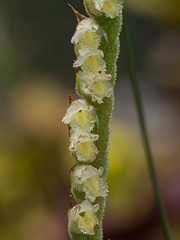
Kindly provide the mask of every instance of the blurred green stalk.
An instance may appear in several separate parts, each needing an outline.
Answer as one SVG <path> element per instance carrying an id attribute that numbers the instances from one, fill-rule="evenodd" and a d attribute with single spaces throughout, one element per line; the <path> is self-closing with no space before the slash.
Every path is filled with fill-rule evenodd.
<path id="1" fill-rule="evenodd" d="M 137 78 L 133 53 L 132 44 L 131 42 L 125 10 L 124 11 L 123 17 L 124 15 L 123 24 L 123 29 L 124 45 L 127 62 L 129 73 L 130 79 L 132 86 L 138 116 L 142 139 L 143 140 L 144 148 L 147 160 L 148 167 L 152 183 L 156 201 L 158 209 L 165 240 L 169 240 L 171 239 L 165 210 L 160 192 L 157 178 L 154 165 L 151 151 L 147 133 L 144 117 L 143 108 L 140 91 L 140 89 Z"/>

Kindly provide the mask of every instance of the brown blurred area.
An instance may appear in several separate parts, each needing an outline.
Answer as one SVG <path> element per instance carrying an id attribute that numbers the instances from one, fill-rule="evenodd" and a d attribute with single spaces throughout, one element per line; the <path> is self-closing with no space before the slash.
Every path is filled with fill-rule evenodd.
<path id="1" fill-rule="evenodd" d="M 68 95 L 71 94 L 77 99 L 74 88 L 75 82 L 75 76 L 72 64 L 75 57 L 70 40 L 76 25 L 76 20 L 65 0 L 26 1 L 22 0 L 0 0 L 0 7 L 0 240 L 65 240 L 69 239 L 67 231 L 67 213 L 70 202 L 69 192 L 70 188 L 70 168 L 75 164 L 68 151 L 68 133 L 67 126 L 63 125 L 61 121 L 68 106 Z M 135 55 L 138 74 L 143 98 L 148 131 L 162 194 L 169 219 L 173 240 L 180 240 L 180 90 L 180 4 L 178 0 L 127 1 L 126 5 Z M 110 148 L 110 156 L 108 183 L 109 181 L 109 193 L 104 223 L 104 239 L 119 240 L 163 240 L 163 238 L 143 149 L 132 92 L 129 80 L 124 54 L 124 44 L 121 38 L 121 52 L 118 62 L 118 74 L 115 91 L 115 103 L 112 122 L 112 132 Z M 82 2 L 71 0 L 70 3 L 85 15 Z"/>

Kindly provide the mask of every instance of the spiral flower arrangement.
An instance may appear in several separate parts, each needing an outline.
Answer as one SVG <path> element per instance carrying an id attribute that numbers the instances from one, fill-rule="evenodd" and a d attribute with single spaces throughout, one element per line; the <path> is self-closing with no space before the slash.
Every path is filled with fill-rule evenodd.
<path id="1" fill-rule="evenodd" d="M 108 190 L 106 181 L 108 166 L 108 153 L 109 135 L 110 129 L 109 125 L 113 104 L 113 91 L 115 79 L 116 65 L 115 63 L 119 49 L 119 42 L 118 37 L 121 26 L 122 4 L 122 0 L 84 0 L 84 4 L 89 17 L 85 17 L 73 9 L 78 21 L 77 27 L 71 41 L 74 47 L 77 58 L 74 62 L 73 66 L 76 72 L 76 92 L 82 98 L 71 102 L 71 103 L 62 121 L 69 126 L 70 143 L 69 148 L 71 155 L 76 160 L 76 165 L 72 171 L 71 176 L 71 191 L 77 204 L 69 210 L 68 219 L 68 229 L 72 240 L 89 240 L 93 239 L 102 240 L 102 221 L 105 203 Z"/>

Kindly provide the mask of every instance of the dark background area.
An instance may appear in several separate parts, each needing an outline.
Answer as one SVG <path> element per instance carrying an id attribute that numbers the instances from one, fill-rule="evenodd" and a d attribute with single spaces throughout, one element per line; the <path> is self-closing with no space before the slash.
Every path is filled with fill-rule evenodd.
<path id="1" fill-rule="evenodd" d="M 68 152 L 68 135 L 67 126 L 60 123 L 68 106 L 68 95 L 71 94 L 77 99 L 74 88 L 75 82 L 75 74 L 72 65 L 75 54 L 70 41 L 77 25 L 76 18 L 69 7 L 66 0 L 38 0 L 34 1 L 22 0 L 0 0 L 0 7 L 0 240 L 64 240 L 69 239 L 67 231 L 67 213 L 70 201 L 69 193 L 70 187 L 70 179 L 69 172 L 74 163 Z M 136 65 L 143 99 L 148 130 L 152 149 L 162 194 L 169 219 L 173 240 L 180 240 L 180 89 L 180 2 L 176 0 L 152 0 L 148 2 L 141 0 L 132 1 L 126 0 L 126 6 L 135 56 Z M 112 120 L 112 132 L 110 148 L 109 181 L 109 193 L 104 224 L 104 239 L 119 240 L 162 240 L 163 238 L 141 140 L 134 101 L 130 84 L 124 52 L 123 35 L 122 31 L 121 36 L 121 52 L 117 62 L 118 70 L 117 80 L 115 88 L 115 102 Z M 68 1 L 80 12 L 86 15 L 82 1 Z"/>

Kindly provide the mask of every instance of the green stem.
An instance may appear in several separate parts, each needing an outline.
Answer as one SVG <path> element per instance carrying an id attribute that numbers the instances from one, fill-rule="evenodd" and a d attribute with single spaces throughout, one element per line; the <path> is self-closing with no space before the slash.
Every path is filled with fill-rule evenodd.
<path id="1" fill-rule="evenodd" d="M 149 142 L 144 118 L 142 102 L 141 98 L 140 89 L 137 78 L 134 59 L 131 41 L 129 32 L 128 25 L 126 18 L 126 14 L 124 10 L 123 29 L 123 33 L 125 49 L 125 53 L 126 55 L 128 68 L 134 96 L 140 125 L 142 138 L 144 146 L 144 148 L 147 160 L 148 167 L 151 179 L 156 200 L 160 218 L 165 240 L 171 240 L 168 224 L 165 210 L 161 196 L 159 188 L 157 179 L 154 165 L 151 151 Z"/>

